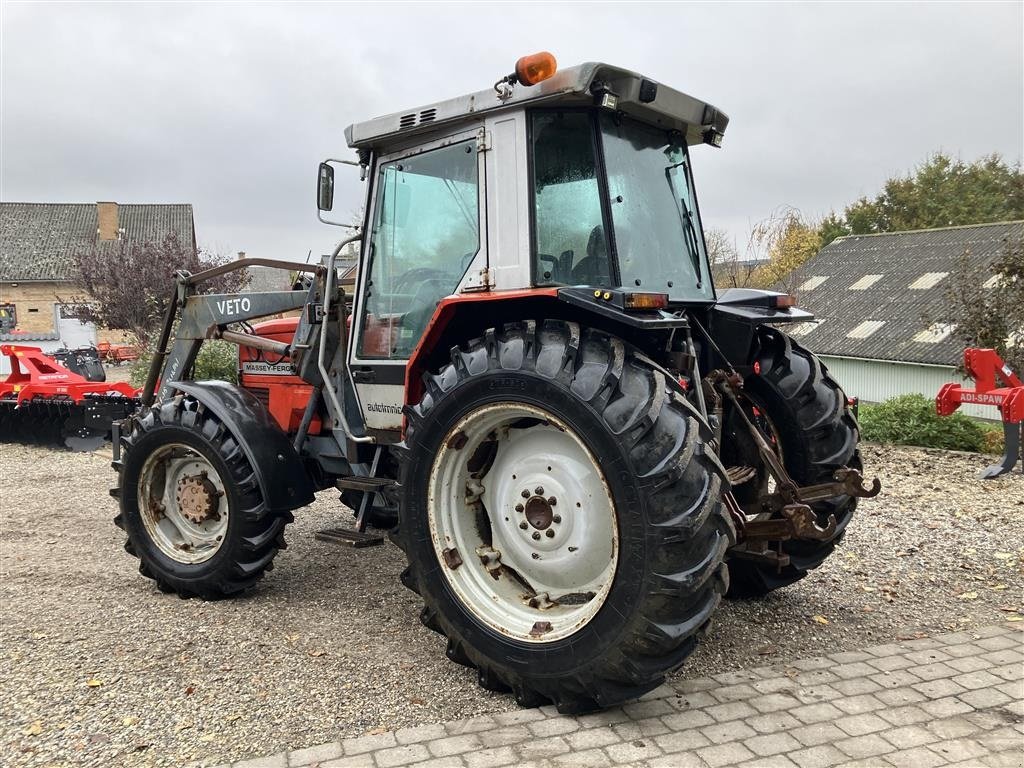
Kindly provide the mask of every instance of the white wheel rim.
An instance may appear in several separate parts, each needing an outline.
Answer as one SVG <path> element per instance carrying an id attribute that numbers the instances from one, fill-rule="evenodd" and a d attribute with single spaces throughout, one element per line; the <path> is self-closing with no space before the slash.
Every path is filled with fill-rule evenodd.
<path id="1" fill-rule="evenodd" d="M 447 434 L 432 466 L 428 496 L 428 520 L 433 543 L 443 575 L 464 606 L 478 619 L 504 635 L 529 643 L 549 643 L 568 637 L 589 623 L 602 607 L 613 583 L 618 559 L 618 530 L 614 503 L 598 461 L 570 427 L 542 409 L 517 403 L 499 403 L 480 408 L 463 417 Z M 487 466 L 478 466 L 491 448 L 494 460 Z"/>
<path id="2" fill-rule="evenodd" d="M 182 564 L 197 564 L 212 558 L 223 543 L 228 525 L 229 507 L 224 485 L 217 471 L 203 455 L 186 445 L 176 443 L 163 446 L 151 454 L 143 465 L 138 484 L 138 506 L 145 531 L 163 554 Z M 197 512 L 195 503 L 185 499 L 198 497 L 204 502 L 202 510 Z"/>

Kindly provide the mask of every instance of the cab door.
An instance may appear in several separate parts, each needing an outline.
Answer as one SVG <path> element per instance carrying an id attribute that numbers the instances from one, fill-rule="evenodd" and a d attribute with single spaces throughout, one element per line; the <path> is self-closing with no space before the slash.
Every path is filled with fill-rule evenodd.
<path id="1" fill-rule="evenodd" d="M 401 430 L 406 363 L 422 337 L 439 302 L 454 293 L 471 265 L 478 269 L 486 240 L 484 211 L 483 154 L 479 151 L 477 131 L 458 134 L 402 152 L 380 157 L 376 165 L 374 197 L 362 262 L 361 281 L 350 363 L 360 405 L 368 430 Z"/>

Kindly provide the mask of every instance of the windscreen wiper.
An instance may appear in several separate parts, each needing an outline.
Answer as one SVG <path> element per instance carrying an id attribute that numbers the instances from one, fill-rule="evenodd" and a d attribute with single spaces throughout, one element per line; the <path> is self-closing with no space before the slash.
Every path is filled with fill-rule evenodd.
<path id="1" fill-rule="evenodd" d="M 673 176 L 672 171 L 686 163 L 685 159 L 677 163 L 665 167 L 665 174 L 673 196 L 684 232 L 686 242 L 696 274 L 696 281 L 698 289 L 702 287 L 702 274 L 697 233 L 693 220 L 693 214 L 685 200 L 678 192 Z"/>

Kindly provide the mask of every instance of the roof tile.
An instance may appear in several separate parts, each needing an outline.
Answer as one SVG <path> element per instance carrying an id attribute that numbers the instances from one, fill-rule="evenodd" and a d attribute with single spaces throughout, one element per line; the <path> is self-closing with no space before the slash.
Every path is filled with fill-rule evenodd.
<path id="1" fill-rule="evenodd" d="M 0 281 L 28 281 L 33 280 L 66 281 L 73 279 L 75 254 L 97 247 L 107 249 L 120 248 L 121 241 L 97 241 L 97 212 L 95 203 L 67 204 L 1 202 L 0 207 Z M 125 229 L 125 239 L 134 242 L 161 242 L 168 234 L 176 234 L 181 242 L 196 245 L 192 204 L 120 204 L 118 208 L 118 226 Z"/>
<path id="2" fill-rule="evenodd" d="M 922 342 L 914 339 L 935 324 L 949 321 L 945 298 L 948 279 L 926 280 L 927 287 L 911 290 L 907 287 L 927 273 L 947 275 L 955 272 L 959 258 L 966 254 L 976 266 L 983 282 L 990 275 L 993 262 L 1005 253 L 1008 241 L 1024 241 L 1024 221 L 987 224 L 876 235 L 849 236 L 835 240 L 795 271 L 785 284 L 796 285 L 813 278 L 828 277 L 813 290 L 798 293 L 800 306 L 814 313 L 819 322 L 801 335 L 800 342 L 821 355 L 955 365 L 962 359 L 962 344 L 952 332 L 937 341 Z M 868 335 L 850 335 L 866 320 L 884 321 L 884 325 Z M 869 283 L 867 276 L 882 275 Z"/>

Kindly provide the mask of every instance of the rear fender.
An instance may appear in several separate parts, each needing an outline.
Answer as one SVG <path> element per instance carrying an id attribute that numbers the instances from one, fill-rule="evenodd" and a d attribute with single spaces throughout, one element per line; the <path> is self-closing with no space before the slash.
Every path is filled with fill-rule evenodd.
<path id="1" fill-rule="evenodd" d="M 168 383 L 172 389 L 190 395 L 215 414 L 236 439 L 252 466 L 267 508 L 277 511 L 291 510 L 311 503 L 314 498 L 314 485 L 287 435 L 274 420 L 262 403 L 248 391 L 236 385 L 221 381 L 179 381 Z"/>
<path id="2" fill-rule="evenodd" d="M 465 342 L 489 328 L 501 328 L 504 323 L 529 319 L 560 319 L 603 330 L 619 337 L 655 358 L 664 345 L 664 340 L 674 327 L 686 327 L 686 320 L 661 312 L 627 312 L 594 298 L 594 289 L 571 287 L 542 287 L 531 289 L 469 293 L 448 297 L 439 302 L 429 324 L 406 367 L 405 390 L 405 404 L 418 403 L 422 395 L 422 373 L 435 369 L 448 360 L 451 347 Z M 607 289 L 610 293 L 619 294 L 621 289 Z"/>
<path id="3" fill-rule="evenodd" d="M 813 321 L 813 314 L 798 308 L 775 308 L 772 304 L 774 298 L 783 295 L 776 292 L 754 289 L 729 289 L 721 294 L 715 306 L 711 308 L 709 330 L 726 360 L 741 372 L 746 373 L 756 352 L 754 346 L 757 330 L 760 326 Z M 711 367 L 718 367 L 723 361 L 715 361 Z"/>

